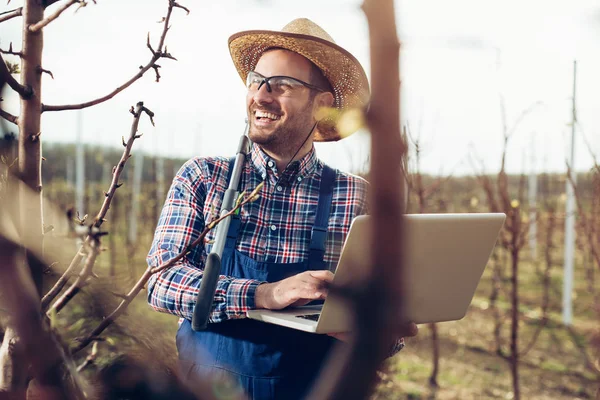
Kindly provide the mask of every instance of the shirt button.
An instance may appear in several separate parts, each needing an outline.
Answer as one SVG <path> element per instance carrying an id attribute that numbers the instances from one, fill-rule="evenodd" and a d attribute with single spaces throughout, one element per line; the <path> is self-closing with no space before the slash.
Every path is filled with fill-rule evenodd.
<path id="1" fill-rule="evenodd" d="M 265 180 L 267 176 L 266 173 L 263 173 L 262 175 L 262 179 Z"/>
<path id="2" fill-rule="evenodd" d="M 302 181 L 302 177 L 298 176 L 297 179 L 298 182 L 301 182 Z"/>
<path id="3" fill-rule="evenodd" d="M 267 162 L 268 167 L 272 168 L 274 166 L 274 162 L 271 160 Z"/>
<path id="4" fill-rule="evenodd" d="M 280 192 L 283 190 L 282 186 L 278 185 L 276 188 L 277 191 Z"/>
<path id="5" fill-rule="evenodd" d="M 272 231 L 278 230 L 277 229 L 276 225 L 271 225 L 270 228 Z"/>

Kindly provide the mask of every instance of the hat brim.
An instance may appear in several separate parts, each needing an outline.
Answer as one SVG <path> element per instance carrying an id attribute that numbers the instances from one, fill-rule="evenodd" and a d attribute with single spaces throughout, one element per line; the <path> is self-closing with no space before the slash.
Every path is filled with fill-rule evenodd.
<path id="1" fill-rule="evenodd" d="M 316 65 L 323 73 L 330 83 L 334 91 L 334 107 L 342 110 L 365 107 L 369 98 L 369 85 L 365 72 L 356 58 L 346 50 L 334 43 L 317 37 L 301 34 L 262 30 L 253 30 L 236 33 L 229 38 L 229 48 L 232 59 L 241 79 L 245 82 L 248 73 L 254 70 L 262 54 L 270 48 L 283 48 L 300 54 Z M 336 121 L 330 118 L 325 118 L 319 122 L 315 130 L 315 141 L 321 142 L 338 140 L 342 138 L 336 127 Z"/>

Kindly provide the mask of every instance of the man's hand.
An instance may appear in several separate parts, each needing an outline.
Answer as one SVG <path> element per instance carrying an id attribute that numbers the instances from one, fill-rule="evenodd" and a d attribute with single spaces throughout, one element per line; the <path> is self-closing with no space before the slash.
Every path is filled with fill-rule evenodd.
<path id="1" fill-rule="evenodd" d="M 314 300 L 322 300 L 326 298 L 328 293 L 328 286 L 333 281 L 333 272 L 326 270 L 308 271 L 293 276 L 278 282 L 261 284 L 257 287 L 255 295 L 255 304 L 257 308 L 277 310 L 290 306 L 300 306 L 305 305 Z"/>

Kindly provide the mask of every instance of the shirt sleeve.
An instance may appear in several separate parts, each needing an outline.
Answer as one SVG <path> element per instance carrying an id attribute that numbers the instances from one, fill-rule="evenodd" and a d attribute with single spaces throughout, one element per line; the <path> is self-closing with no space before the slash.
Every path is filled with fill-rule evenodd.
<path id="1" fill-rule="evenodd" d="M 160 216 L 151 248 L 147 257 L 148 268 L 158 267 L 180 254 L 187 246 L 199 237 L 205 226 L 203 207 L 206 194 L 206 173 L 202 172 L 199 159 L 193 159 L 184 164 L 175 177 Z M 148 301 L 151 307 L 158 311 L 173 314 L 191 321 L 201 281 L 206 257 L 205 247 L 203 243 L 194 248 L 176 264 L 152 276 L 148 283 Z M 248 310 L 255 308 L 255 288 L 262 282 L 246 279 L 238 279 L 228 276 L 219 276 L 211 314 L 208 321 L 215 323 L 230 319 L 244 318 Z"/>

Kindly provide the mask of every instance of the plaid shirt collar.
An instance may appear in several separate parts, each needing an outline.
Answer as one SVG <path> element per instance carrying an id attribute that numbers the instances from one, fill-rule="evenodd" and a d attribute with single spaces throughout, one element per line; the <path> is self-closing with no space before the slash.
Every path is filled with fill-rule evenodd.
<path id="1" fill-rule="evenodd" d="M 309 153 L 300 159 L 293 162 L 288 166 L 284 174 L 280 178 L 277 168 L 276 162 L 259 147 L 256 143 L 252 143 L 252 147 L 250 156 L 252 163 L 257 171 L 263 179 L 267 179 L 267 175 L 274 182 L 279 180 L 280 184 L 285 185 L 286 182 L 290 182 L 294 179 L 302 180 L 316 172 L 321 165 L 321 161 L 317 158 L 315 149 L 313 145 Z"/>

